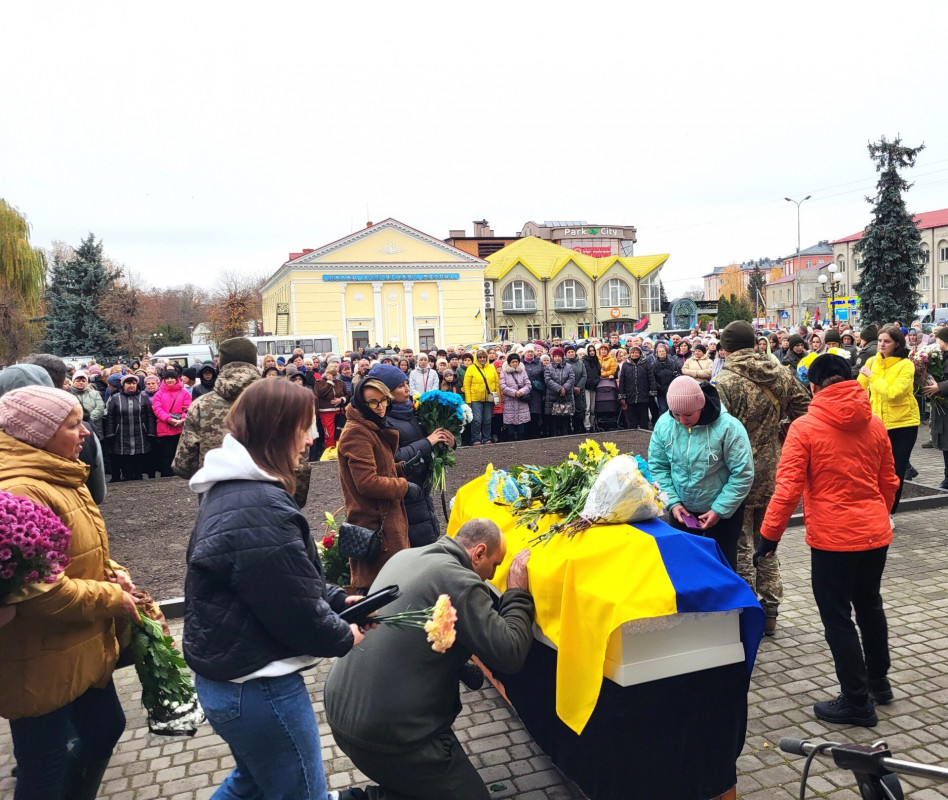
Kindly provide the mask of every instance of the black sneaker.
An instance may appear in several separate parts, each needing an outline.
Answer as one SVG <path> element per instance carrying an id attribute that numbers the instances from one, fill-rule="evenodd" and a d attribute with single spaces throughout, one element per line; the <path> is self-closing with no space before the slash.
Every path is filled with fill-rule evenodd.
<path id="1" fill-rule="evenodd" d="M 875 687 L 870 686 L 870 693 L 875 704 L 878 705 L 887 705 L 894 701 L 894 693 L 888 680 L 884 680 Z"/>
<path id="2" fill-rule="evenodd" d="M 912 480 L 917 477 L 919 473 L 914 467 L 910 465 L 905 475 L 905 480 Z"/>
<path id="3" fill-rule="evenodd" d="M 863 705 L 857 705 L 851 702 L 841 694 L 836 700 L 819 702 L 814 705 L 815 716 L 819 719 L 830 723 L 868 727 L 875 727 L 879 722 L 871 699 L 867 699 Z"/>
<path id="4" fill-rule="evenodd" d="M 939 484 L 938 488 L 940 489 L 944 489 L 948 490 L 948 476 L 946 476 L 943 481 Z"/>

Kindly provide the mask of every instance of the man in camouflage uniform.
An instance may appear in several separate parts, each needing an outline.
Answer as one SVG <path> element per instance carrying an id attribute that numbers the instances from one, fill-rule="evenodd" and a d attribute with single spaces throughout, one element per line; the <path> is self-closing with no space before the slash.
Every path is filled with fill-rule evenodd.
<path id="1" fill-rule="evenodd" d="M 721 335 L 719 350 L 726 353 L 725 364 L 714 381 L 722 402 L 730 414 L 739 419 L 747 431 L 752 447 L 755 471 L 754 484 L 746 500 L 743 526 L 738 545 L 738 572 L 757 593 L 766 616 L 765 634 L 772 635 L 775 629 L 778 610 L 783 594 L 778 561 L 774 558 L 762 559 L 755 570 L 752 557 L 760 538 L 760 530 L 769 500 L 775 488 L 776 471 L 781 452 L 781 421 L 786 418 L 792 420 L 806 413 L 809 403 L 809 392 L 790 370 L 780 366 L 766 355 L 755 352 L 756 335 L 752 326 L 745 321 L 735 321 L 726 326 Z"/>
<path id="2" fill-rule="evenodd" d="M 248 338 L 236 337 L 222 342 L 220 346 L 219 362 L 220 370 L 212 390 L 192 402 L 188 410 L 172 466 L 173 474 L 188 480 L 203 466 L 206 455 L 210 450 L 220 447 L 227 431 L 224 422 L 231 407 L 242 392 L 253 382 L 263 378 L 256 366 L 257 354 L 255 345 Z M 304 455 L 297 470 L 297 488 L 293 498 L 301 508 L 305 503 L 309 492 L 311 468 Z"/>

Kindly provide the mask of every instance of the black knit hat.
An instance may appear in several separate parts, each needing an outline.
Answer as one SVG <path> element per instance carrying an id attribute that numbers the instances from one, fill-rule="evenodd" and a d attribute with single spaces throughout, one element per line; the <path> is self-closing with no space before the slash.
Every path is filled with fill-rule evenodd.
<path id="1" fill-rule="evenodd" d="M 841 345 L 842 341 L 840 334 L 835 330 L 831 329 L 827 330 L 824 336 L 824 342 L 827 346 L 831 343 L 836 343 Z"/>
<path id="2" fill-rule="evenodd" d="M 506 356 L 506 361 L 509 365 L 515 359 L 519 364 L 522 361 L 521 356 L 516 352 L 511 352 Z"/>
<path id="3" fill-rule="evenodd" d="M 752 348 L 755 346 L 756 336 L 753 326 L 749 323 L 743 320 L 735 320 L 727 325 L 721 333 L 720 341 L 720 345 L 726 352 L 731 353 L 744 349 Z"/>
<path id="4" fill-rule="evenodd" d="M 804 339 L 797 334 L 793 334 L 788 337 L 788 347 L 792 350 L 796 345 L 801 344 L 805 344 Z"/>
<path id="5" fill-rule="evenodd" d="M 878 336 L 878 330 L 875 325 L 870 324 L 863 328 L 860 333 L 860 338 L 867 342 L 877 340 Z"/>
<path id="6" fill-rule="evenodd" d="M 256 366 L 257 360 L 257 348 L 247 337 L 235 337 L 225 340 L 220 344 L 219 365 L 222 366 L 236 361 L 247 363 Z"/>

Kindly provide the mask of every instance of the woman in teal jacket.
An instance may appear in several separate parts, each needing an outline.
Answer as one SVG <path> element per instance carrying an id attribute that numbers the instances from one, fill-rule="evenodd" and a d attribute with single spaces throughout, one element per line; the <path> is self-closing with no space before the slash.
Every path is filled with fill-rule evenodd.
<path id="1" fill-rule="evenodd" d="M 700 384 L 691 377 L 681 376 L 671 382 L 666 397 L 669 411 L 656 422 L 649 446 L 649 468 L 653 477 L 668 497 L 669 521 L 674 528 L 715 539 L 732 569 L 736 571 L 737 545 L 743 519 L 744 501 L 753 485 L 754 469 L 751 445 L 743 425 L 722 408 L 716 389 L 707 383 Z"/>

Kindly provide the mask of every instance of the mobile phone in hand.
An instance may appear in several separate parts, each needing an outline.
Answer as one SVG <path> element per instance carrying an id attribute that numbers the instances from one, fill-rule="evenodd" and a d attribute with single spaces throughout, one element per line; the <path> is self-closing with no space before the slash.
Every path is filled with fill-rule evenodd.
<path id="1" fill-rule="evenodd" d="M 700 523 L 697 518 L 691 513 L 683 509 L 681 516 L 684 523 L 688 528 L 696 529 L 700 529 Z"/>

